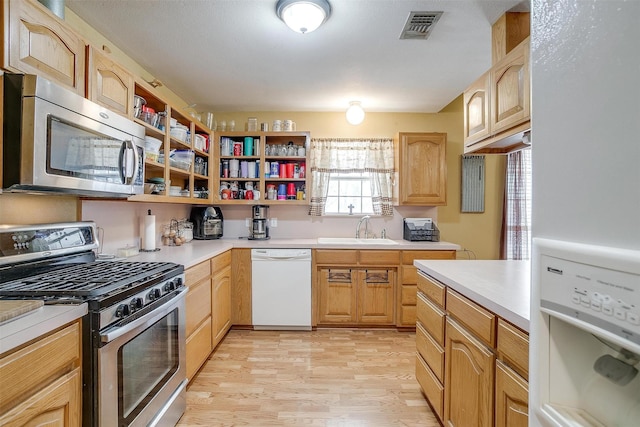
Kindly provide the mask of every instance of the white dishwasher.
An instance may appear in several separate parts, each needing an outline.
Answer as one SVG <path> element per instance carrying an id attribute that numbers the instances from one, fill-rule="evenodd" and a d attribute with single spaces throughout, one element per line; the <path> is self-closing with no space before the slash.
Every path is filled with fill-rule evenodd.
<path id="1" fill-rule="evenodd" d="M 252 321 L 254 329 L 271 330 L 311 330 L 311 249 L 252 249 Z"/>

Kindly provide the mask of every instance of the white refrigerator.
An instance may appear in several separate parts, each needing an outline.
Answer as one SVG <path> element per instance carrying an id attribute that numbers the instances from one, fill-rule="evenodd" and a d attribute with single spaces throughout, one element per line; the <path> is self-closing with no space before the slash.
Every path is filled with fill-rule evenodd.
<path id="1" fill-rule="evenodd" d="M 637 352 L 640 347 L 640 194 L 640 0 L 531 0 L 532 145 L 533 195 L 532 210 L 532 296 L 529 392 L 529 426 L 640 425 L 640 375 L 635 376 L 640 365 L 634 356 L 622 351 L 623 346 Z M 554 415 L 541 415 L 545 407 Z M 615 378 L 617 367 L 624 378 Z"/>

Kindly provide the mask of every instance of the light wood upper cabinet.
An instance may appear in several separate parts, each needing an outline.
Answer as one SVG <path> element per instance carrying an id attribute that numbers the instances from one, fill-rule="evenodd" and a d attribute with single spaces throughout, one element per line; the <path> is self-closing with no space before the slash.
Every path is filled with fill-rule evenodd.
<path id="1" fill-rule="evenodd" d="M 49 80 L 67 87 L 81 95 L 85 96 L 85 41 L 62 21 L 42 5 L 34 0 L 10 0 L 4 2 L 3 16 L 4 34 L 9 40 L 5 40 L 2 61 L 2 68 L 12 71 L 40 75 Z"/>
<path id="2" fill-rule="evenodd" d="M 86 97 L 91 100 L 111 110 L 119 113 L 133 119 L 134 77 L 130 72 L 115 62 L 106 54 L 100 50 L 92 46 L 87 46 L 87 89 Z"/>
<path id="3" fill-rule="evenodd" d="M 486 72 L 463 93 L 464 113 L 464 137 L 465 145 L 475 142 L 490 136 L 490 73 Z"/>
<path id="4" fill-rule="evenodd" d="M 398 192 L 400 205 L 433 206 L 446 205 L 446 176 L 447 172 L 446 163 L 446 133 L 399 133 L 398 144 L 398 159 L 399 181 Z"/>
<path id="5" fill-rule="evenodd" d="M 492 133 L 496 134 L 530 119 L 530 88 L 529 55 L 530 44 L 528 38 L 491 68 L 491 125 Z"/>

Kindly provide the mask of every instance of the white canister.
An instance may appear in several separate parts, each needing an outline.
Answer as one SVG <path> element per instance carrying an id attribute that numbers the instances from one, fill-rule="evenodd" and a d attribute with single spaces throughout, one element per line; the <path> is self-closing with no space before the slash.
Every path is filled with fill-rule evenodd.
<path id="1" fill-rule="evenodd" d="M 281 120 L 274 120 L 273 125 L 273 129 L 271 129 L 275 132 L 278 132 L 282 130 L 282 124 Z"/>
<path id="2" fill-rule="evenodd" d="M 284 120 L 283 125 L 283 131 L 293 131 L 293 121 L 291 120 Z"/>

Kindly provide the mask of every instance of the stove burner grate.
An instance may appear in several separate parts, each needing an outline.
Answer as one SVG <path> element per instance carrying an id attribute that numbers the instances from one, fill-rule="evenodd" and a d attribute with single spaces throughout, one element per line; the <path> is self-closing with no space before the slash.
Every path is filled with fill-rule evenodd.
<path id="1" fill-rule="evenodd" d="M 93 297 L 105 295 L 117 289 L 140 282 L 148 282 L 178 266 L 177 264 L 161 262 L 138 262 L 132 263 L 115 261 L 113 262 L 98 262 L 77 264 L 50 272 L 38 274 L 0 284 L 0 295 L 9 296 L 55 296 L 66 295 L 84 297 Z"/>

